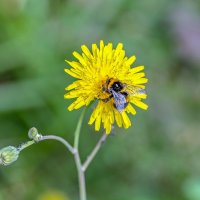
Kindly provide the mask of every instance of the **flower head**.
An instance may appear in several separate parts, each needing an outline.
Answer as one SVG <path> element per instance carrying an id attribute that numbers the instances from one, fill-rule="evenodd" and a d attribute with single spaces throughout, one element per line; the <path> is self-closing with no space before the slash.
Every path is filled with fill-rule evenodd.
<path id="1" fill-rule="evenodd" d="M 89 105 L 92 101 L 97 100 L 97 104 L 90 117 L 89 124 L 95 123 L 95 130 L 98 131 L 102 123 L 105 130 L 108 135 L 111 131 L 111 128 L 115 121 L 118 126 L 121 127 L 127 128 L 131 126 L 131 122 L 127 114 L 128 113 L 135 115 L 136 111 L 132 104 L 146 110 L 149 107 L 141 100 L 146 98 L 145 87 L 144 85 L 148 80 L 143 72 L 144 66 L 139 66 L 132 68 L 130 67 L 136 59 L 136 56 L 126 57 L 123 48 L 123 44 L 119 43 L 114 49 L 111 42 L 104 46 L 104 41 L 100 41 L 100 47 L 93 43 L 91 52 L 85 45 L 81 45 L 82 53 L 72 52 L 77 61 L 66 61 L 71 67 L 71 69 L 65 69 L 65 72 L 77 79 L 65 89 L 68 91 L 64 96 L 65 99 L 77 98 L 68 108 L 69 111 L 80 108 L 80 107 Z"/>

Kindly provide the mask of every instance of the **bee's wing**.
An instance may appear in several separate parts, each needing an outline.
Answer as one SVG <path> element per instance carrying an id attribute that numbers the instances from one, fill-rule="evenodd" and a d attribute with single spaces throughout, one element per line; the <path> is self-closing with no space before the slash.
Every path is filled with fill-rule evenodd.
<path id="1" fill-rule="evenodd" d="M 115 106 L 116 108 L 119 112 L 123 111 L 123 109 L 127 106 L 127 102 L 125 96 L 123 94 L 115 92 L 116 91 L 112 90 L 112 94 L 115 102 Z"/>
<path id="2" fill-rule="evenodd" d="M 146 94 L 146 91 L 143 89 L 137 86 L 129 85 L 125 85 L 126 91 L 127 91 L 129 95 L 134 96 L 145 94 Z"/>

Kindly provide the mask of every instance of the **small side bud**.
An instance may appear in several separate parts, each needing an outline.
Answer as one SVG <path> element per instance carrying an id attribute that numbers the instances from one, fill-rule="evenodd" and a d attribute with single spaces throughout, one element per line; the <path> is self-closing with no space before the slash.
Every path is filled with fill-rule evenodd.
<path id="1" fill-rule="evenodd" d="M 11 164 L 17 160 L 20 152 L 19 149 L 15 148 L 17 147 L 12 146 L 9 146 L 5 147 L 1 149 L 0 150 L 0 165 L 2 165 L 6 166 Z"/>
<path id="2" fill-rule="evenodd" d="M 33 128 L 29 129 L 28 134 L 29 138 L 35 141 L 36 142 L 40 141 L 40 140 L 42 136 L 42 135 L 38 133 L 38 131 L 35 127 L 31 127 Z"/>

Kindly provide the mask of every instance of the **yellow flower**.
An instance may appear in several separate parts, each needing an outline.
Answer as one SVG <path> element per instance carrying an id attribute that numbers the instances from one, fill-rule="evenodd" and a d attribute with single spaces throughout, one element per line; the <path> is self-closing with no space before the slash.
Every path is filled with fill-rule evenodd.
<path id="1" fill-rule="evenodd" d="M 69 111 L 76 109 L 78 109 L 83 106 L 88 106 L 93 100 L 97 100 L 97 104 L 90 117 L 89 124 L 95 123 L 95 131 L 100 131 L 101 122 L 107 134 L 109 134 L 115 121 L 118 126 L 121 127 L 127 128 L 131 126 L 131 122 L 127 114 L 128 112 L 135 116 L 136 111 L 132 105 L 133 104 L 145 110 L 149 107 L 140 100 L 147 98 L 144 85 L 148 80 L 143 72 L 144 66 L 139 66 L 132 68 L 130 67 L 136 59 L 134 55 L 129 58 L 125 56 L 125 52 L 123 49 L 123 44 L 119 43 L 115 49 L 110 42 L 105 46 L 103 41 L 100 41 L 100 47 L 93 43 L 91 52 L 85 45 L 81 45 L 82 54 L 73 51 L 73 55 L 78 61 L 66 61 L 71 67 L 71 69 L 65 69 L 65 72 L 77 79 L 77 80 L 64 89 L 68 91 L 64 96 L 65 99 L 77 98 L 68 108 Z"/>
<path id="2" fill-rule="evenodd" d="M 69 199 L 66 195 L 59 191 L 54 190 L 51 190 L 47 191 L 39 196 L 38 199 L 39 200 L 69 200 Z"/>

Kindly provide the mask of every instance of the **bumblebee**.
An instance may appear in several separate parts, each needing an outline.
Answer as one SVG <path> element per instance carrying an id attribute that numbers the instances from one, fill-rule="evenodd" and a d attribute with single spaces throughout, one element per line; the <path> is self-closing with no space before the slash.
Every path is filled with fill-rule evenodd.
<path id="1" fill-rule="evenodd" d="M 145 94 L 145 90 L 144 90 L 139 87 L 131 85 L 126 84 L 116 79 L 112 78 L 108 78 L 105 83 L 102 87 L 102 91 L 104 91 L 111 95 L 108 98 L 102 99 L 102 101 L 107 102 L 111 99 L 113 98 L 114 100 L 114 105 L 116 109 L 120 112 L 122 112 L 127 106 L 129 102 L 127 101 L 127 97 L 128 95 L 132 96 L 140 94 Z"/>

